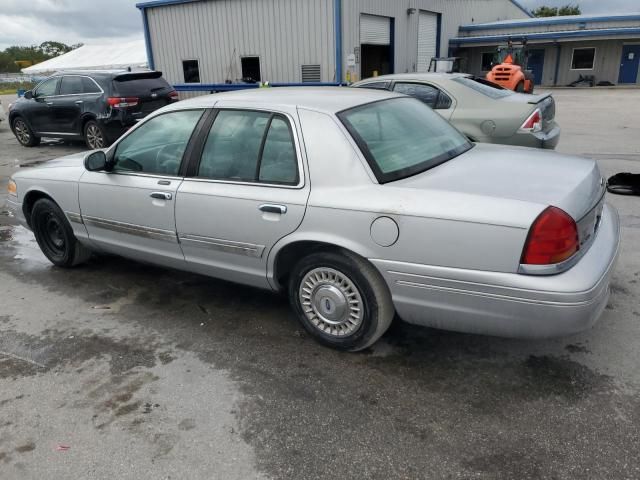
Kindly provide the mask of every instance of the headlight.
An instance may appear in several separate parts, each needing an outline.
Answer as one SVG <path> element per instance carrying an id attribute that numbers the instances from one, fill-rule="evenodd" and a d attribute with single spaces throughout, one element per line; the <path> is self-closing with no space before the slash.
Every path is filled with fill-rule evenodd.
<path id="1" fill-rule="evenodd" d="M 17 186 L 16 182 L 12 179 L 10 179 L 8 185 L 8 194 L 12 196 L 16 196 L 17 198 Z"/>

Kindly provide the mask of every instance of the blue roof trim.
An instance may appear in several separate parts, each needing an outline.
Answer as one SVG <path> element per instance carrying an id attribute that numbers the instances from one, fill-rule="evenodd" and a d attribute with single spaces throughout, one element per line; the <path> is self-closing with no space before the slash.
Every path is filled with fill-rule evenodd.
<path id="1" fill-rule="evenodd" d="M 485 43 L 500 42 L 510 39 L 525 39 L 532 40 L 549 39 L 553 40 L 567 38 L 576 38 L 614 35 L 612 36 L 636 35 L 640 35 L 640 28 L 630 27 L 625 28 L 588 30 L 581 30 L 557 32 L 528 33 L 526 34 L 512 34 L 514 35 L 505 34 L 485 36 L 467 37 L 458 37 L 450 40 L 450 44 L 457 45 L 479 43 Z"/>
<path id="2" fill-rule="evenodd" d="M 170 5 L 175 5 L 203 1 L 201 0 L 152 0 L 144 2 L 137 3 L 135 8 L 142 9 Z"/>
<path id="3" fill-rule="evenodd" d="M 619 15 L 599 16 L 576 16 L 573 18 L 561 17 L 550 17 L 538 18 L 516 22 L 503 23 L 499 22 L 463 25 L 459 27 L 459 31 L 473 31 L 482 30 L 507 29 L 525 27 L 554 25 L 559 24 L 575 24 L 595 22 L 620 21 L 640 21 L 640 14 L 624 14 Z"/>
<path id="4" fill-rule="evenodd" d="M 529 17 L 533 17 L 533 14 L 528 10 L 521 4 L 516 0 L 510 0 L 512 4 L 513 4 Z"/>

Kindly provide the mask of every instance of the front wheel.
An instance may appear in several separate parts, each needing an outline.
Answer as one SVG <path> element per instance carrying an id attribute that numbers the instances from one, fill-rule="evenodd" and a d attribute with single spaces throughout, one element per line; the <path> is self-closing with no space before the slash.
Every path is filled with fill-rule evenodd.
<path id="1" fill-rule="evenodd" d="M 20 144 L 26 147 L 32 147 L 40 145 L 40 138 L 35 136 L 32 130 L 23 118 L 17 117 L 13 122 L 13 132 Z"/>
<path id="2" fill-rule="evenodd" d="M 61 209 L 50 199 L 44 198 L 36 201 L 31 214 L 31 225 L 38 244 L 45 255 L 53 264 L 62 267 L 72 267 L 87 260 L 91 254 L 90 250 L 78 242 L 69 223 Z"/>
<path id="3" fill-rule="evenodd" d="M 394 309 L 389 290 L 384 280 L 376 269 L 367 261 L 351 253 L 319 252 L 310 255 L 300 260 L 293 270 L 289 282 L 289 296 L 292 307 L 306 331 L 321 343 L 340 350 L 357 351 L 368 347 L 377 341 L 388 328 L 394 316 Z"/>

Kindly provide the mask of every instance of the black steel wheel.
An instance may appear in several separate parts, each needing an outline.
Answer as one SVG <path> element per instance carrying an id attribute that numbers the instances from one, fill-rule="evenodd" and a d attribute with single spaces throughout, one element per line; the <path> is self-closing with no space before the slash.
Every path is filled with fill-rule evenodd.
<path id="1" fill-rule="evenodd" d="M 53 264 L 62 267 L 72 267 L 88 259 L 91 251 L 78 242 L 69 223 L 61 209 L 51 200 L 46 197 L 35 202 L 31 215 L 31 226 L 38 244 L 45 255 Z"/>
<path id="2" fill-rule="evenodd" d="M 40 144 L 40 138 L 35 136 L 33 132 L 29 126 L 24 119 L 20 117 L 16 117 L 13 122 L 12 129 L 16 138 L 20 144 L 26 147 L 32 147 L 36 146 Z"/>

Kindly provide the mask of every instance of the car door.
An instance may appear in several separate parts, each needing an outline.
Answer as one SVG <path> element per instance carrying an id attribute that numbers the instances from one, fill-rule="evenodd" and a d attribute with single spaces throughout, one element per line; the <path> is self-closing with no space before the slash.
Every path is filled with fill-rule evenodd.
<path id="1" fill-rule="evenodd" d="M 76 129 L 83 110 L 83 104 L 84 98 L 82 77 L 77 75 L 66 75 L 61 78 L 58 95 L 51 100 L 52 104 L 50 107 L 52 111 L 52 116 L 55 127 L 54 131 L 68 135 L 79 134 Z"/>
<path id="2" fill-rule="evenodd" d="M 182 180 L 181 165 L 194 130 L 203 116 L 204 109 L 195 109 L 168 112 L 154 117 L 133 130 L 107 152 L 107 157 L 113 165 L 113 171 L 85 172 L 80 180 L 79 196 L 82 219 L 87 229 L 89 237 L 98 247 L 110 252 L 164 265 L 184 268 L 184 258 L 176 236 L 174 211 L 177 190 Z"/>
<path id="3" fill-rule="evenodd" d="M 450 119 L 454 109 L 454 103 L 449 95 L 440 89 L 432 85 L 423 83 L 411 82 L 394 82 L 393 91 L 411 96 L 418 99 L 436 111 L 447 120 L 451 120 Z"/>
<path id="4" fill-rule="evenodd" d="M 185 258 L 191 270 L 228 280 L 268 288 L 266 275 L 268 254 L 272 246 L 280 239 L 296 230 L 303 219 L 309 194 L 309 185 L 305 178 L 295 112 L 275 112 L 263 110 L 233 109 L 220 102 L 211 128 L 202 140 L 202 153 L 190 168 L 190 175 L 179 186 L 176 203 L 176 227 Z"/>
<path id="5" fill-rule="evenodd" d="M 33 93 L 33 98 L 30 103 L 29 108 L 25 113 L 28 121 L 34 131 L 38 133 L 54 131 L 53 113 L 51 106 L 57 93 L 59 81 L 59 77 L 53 77 L 44 81 L 37 86 Z"/>

